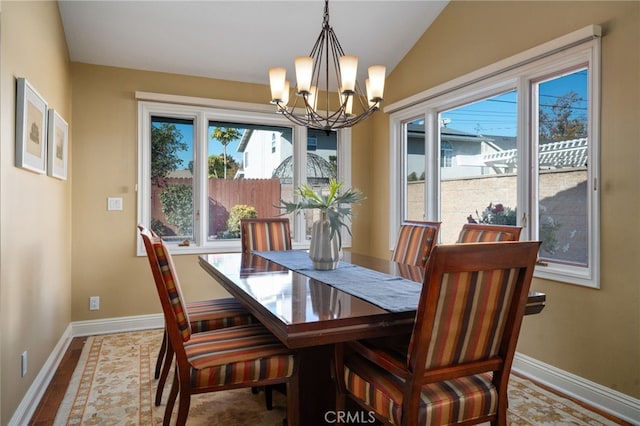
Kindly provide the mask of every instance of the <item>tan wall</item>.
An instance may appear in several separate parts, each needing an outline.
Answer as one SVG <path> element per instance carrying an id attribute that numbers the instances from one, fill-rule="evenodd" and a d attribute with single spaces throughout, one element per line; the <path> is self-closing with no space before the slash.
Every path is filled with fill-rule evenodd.
<path id="1" fill-rule="evenodd" d="M 640 196 L 637 186 L 640 181 L 640 129 L 638 125 L 640 114 L 639 64 L 640 46 L 640 2 L 492 2 L 452 1 L 390 75 L 386 83 L 385 104 L 390 104 L 590 24 L 600 24 L 603 29 L 602 47 L 601 212 L 601 249 L 602 269 L 600 290 L 536 279 L 532 288 L 547 293 L 548 302 L 543 314 L 525 319 L 518 350 L 536 359 L 634 397 L 640 398 L 640 291 L 636 267 L 640 254 L 636 241 L 640 240 L 640 230 L 631 220 L 640 210 Z M 388 117 L 378 113 L 372 123 L 376 130 L 366 144 L 372 147 L 372 156 L 366 159 L 376 167 L 355 167 L 355 181 L 373 183 L 367 187 L 368 205 L 367 212 L 371 212 L 371 239 L 367 245 L 355 243 L 354 250 L 389 257 L 388 228 L 389 135 Z"/>
<path id="2" fill-rule="evenodd" d="M 137 130 L 137 105 L 134 92 L 141 91 L 268 104 L 270 93 L 268 87 L 175 75 L 97 66 L 75 63 L 72 67 L 73 78 L 74 130 L 74 174 L 81 177 L 73 182 L 73 283 L 71 316 L 73 321 L 157 313 L 161 312 L 159 303 L 146 257 L 137 257 L 135 251 L 136 234 Z M 196 255 L 181 255 L 174 258 L 187 300 L 220 297 L 228 294 L 198 266 Z M 105 209 L 108 196 L 123 197 L 123 212 L 110 212 Z M 88 311 L 89 296 L 100 296 L 100 311 Z"/>
<path id="3" fill-rule="evenodd" d="M 3 1 L 0 28 L 1 53 L 0 96 L 1 121 L 0 182 L 1 187 L 0 208 L 0 325 L 0 355 L 1 387 L 0 424 L 7 424 L 24 395 L 70 322 L 71 263 L 71 179 L 63 181 L 15 167 L 15 113 L 16 77 L 25 77 L 45 99 L 71 125 L 71 82 L 67 48 L 56 2 L 23 2 Z M 28 372 L 24 378 L 20 373 L 20 354 L 26 350 L 28 355 Z"/>

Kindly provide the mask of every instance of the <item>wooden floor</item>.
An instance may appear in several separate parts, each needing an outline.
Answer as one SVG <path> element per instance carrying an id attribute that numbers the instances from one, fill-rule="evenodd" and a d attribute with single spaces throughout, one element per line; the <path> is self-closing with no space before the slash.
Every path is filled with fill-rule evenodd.
<path id="1" fill-rule="evenodd" d="M 58 408 L 64 397 L 65 393 L 84 346 L 87 337 L 74 337 L 63 358 L 52 380 L 44 394 L 29 424 L 35 426 L 53 425 Z M 631 426 L 631 424 L 623 421 L 607 413 L 601 411 L 565 395 L 560 394 L 562 397 L 567 398 L 578 404 L 599 414 L 618 424 Z M 535 384 L 549 391 L 558 394 L 555 390 L 549 388 L 539 383 Z"/>
<path id="2" fill-rule="evenodd" d="M 58 408 L 62 401 L 71 378 L 80 356 L 87 337 L 75 337 L 72 341 L 63 358 L 52 380 L 44 394 L 29 424 L 38 426 L 53 425 Z"/>

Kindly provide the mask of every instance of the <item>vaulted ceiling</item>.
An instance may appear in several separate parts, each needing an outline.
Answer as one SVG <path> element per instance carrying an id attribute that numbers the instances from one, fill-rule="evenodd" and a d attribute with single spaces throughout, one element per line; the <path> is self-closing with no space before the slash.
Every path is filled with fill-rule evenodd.
<path id="1" fill-rule="evenodd" d="M 273 1 L 267 0 L 203 1 L 179 0 L 138 1 L 94 0 L 59 0 L 59 6 L 70 55 L 72 61 L 102 65 L 201 76 L 245 82 L 268 84 L 268 68 L 275 65 L 287 67 L 289 80 L 295 81 L 293 62 L 295 56 L 308 55 L 322 27 L 324 4 L 322 0 Z M 359 57 L 359 75 L 363 77 L 369 65 L 379 64 L 386 65 L 388 75 L 449 2 L 445 1 L 420 0 L 370 1 L 333 0 L 329 4 L 330 22 L 345 52 Z"/>

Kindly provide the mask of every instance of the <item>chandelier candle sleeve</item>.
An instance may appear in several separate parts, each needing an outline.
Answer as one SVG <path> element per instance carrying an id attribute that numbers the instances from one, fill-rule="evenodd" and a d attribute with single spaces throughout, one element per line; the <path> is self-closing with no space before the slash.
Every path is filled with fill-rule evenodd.
<path id="1" fill-rule="evenodd" d="M 298 92 L 299 94 L 310 91 L 311 85 L 313 66 L 313 58 L 308 56 L 300 56 L 295 59 L 295 64 L 296 76 Z"/>
<path id="2" fill-rule="evenodd" d="M 355 89 L 357 69 L 358 58 L 355 56 L 343 56 L 339 58 L 339 63 L 341 72 L 342 84 L 342 93 L 345 94 L 353 92 Z"/>
<path id="3" fill-rule="evenodd" d="M 271 67 L 269 70 L 269 75 L 271 90 L 271 94 L 273 101 L 283 101 L 284 95 L 286 73 L 286 69 L 282 67 Z"/>

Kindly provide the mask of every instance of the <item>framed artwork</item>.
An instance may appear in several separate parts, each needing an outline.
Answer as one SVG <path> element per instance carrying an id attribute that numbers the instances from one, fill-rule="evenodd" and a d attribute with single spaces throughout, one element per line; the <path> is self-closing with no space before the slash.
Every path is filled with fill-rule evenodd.
<path id="1" fill-rule="evenodd" d="M 17 78 L 16 117 L 16 166 L 38 173 L 45 173 L 46 169 L 46 145 L 47 141 L 46 132 L 47 110 L 47 103 L 35 90 L 28 82 L 25 78 Z"/>
<path id="2" fill-rule="evenodd" d="M 53 109 L 48 109 L 48 125 L 47 129 L 48 149 L 48 164 L 47 171 L 48 175 L 63 180 L 67 180 L 67 162 L 68 140 L 68 123 Z"/>

